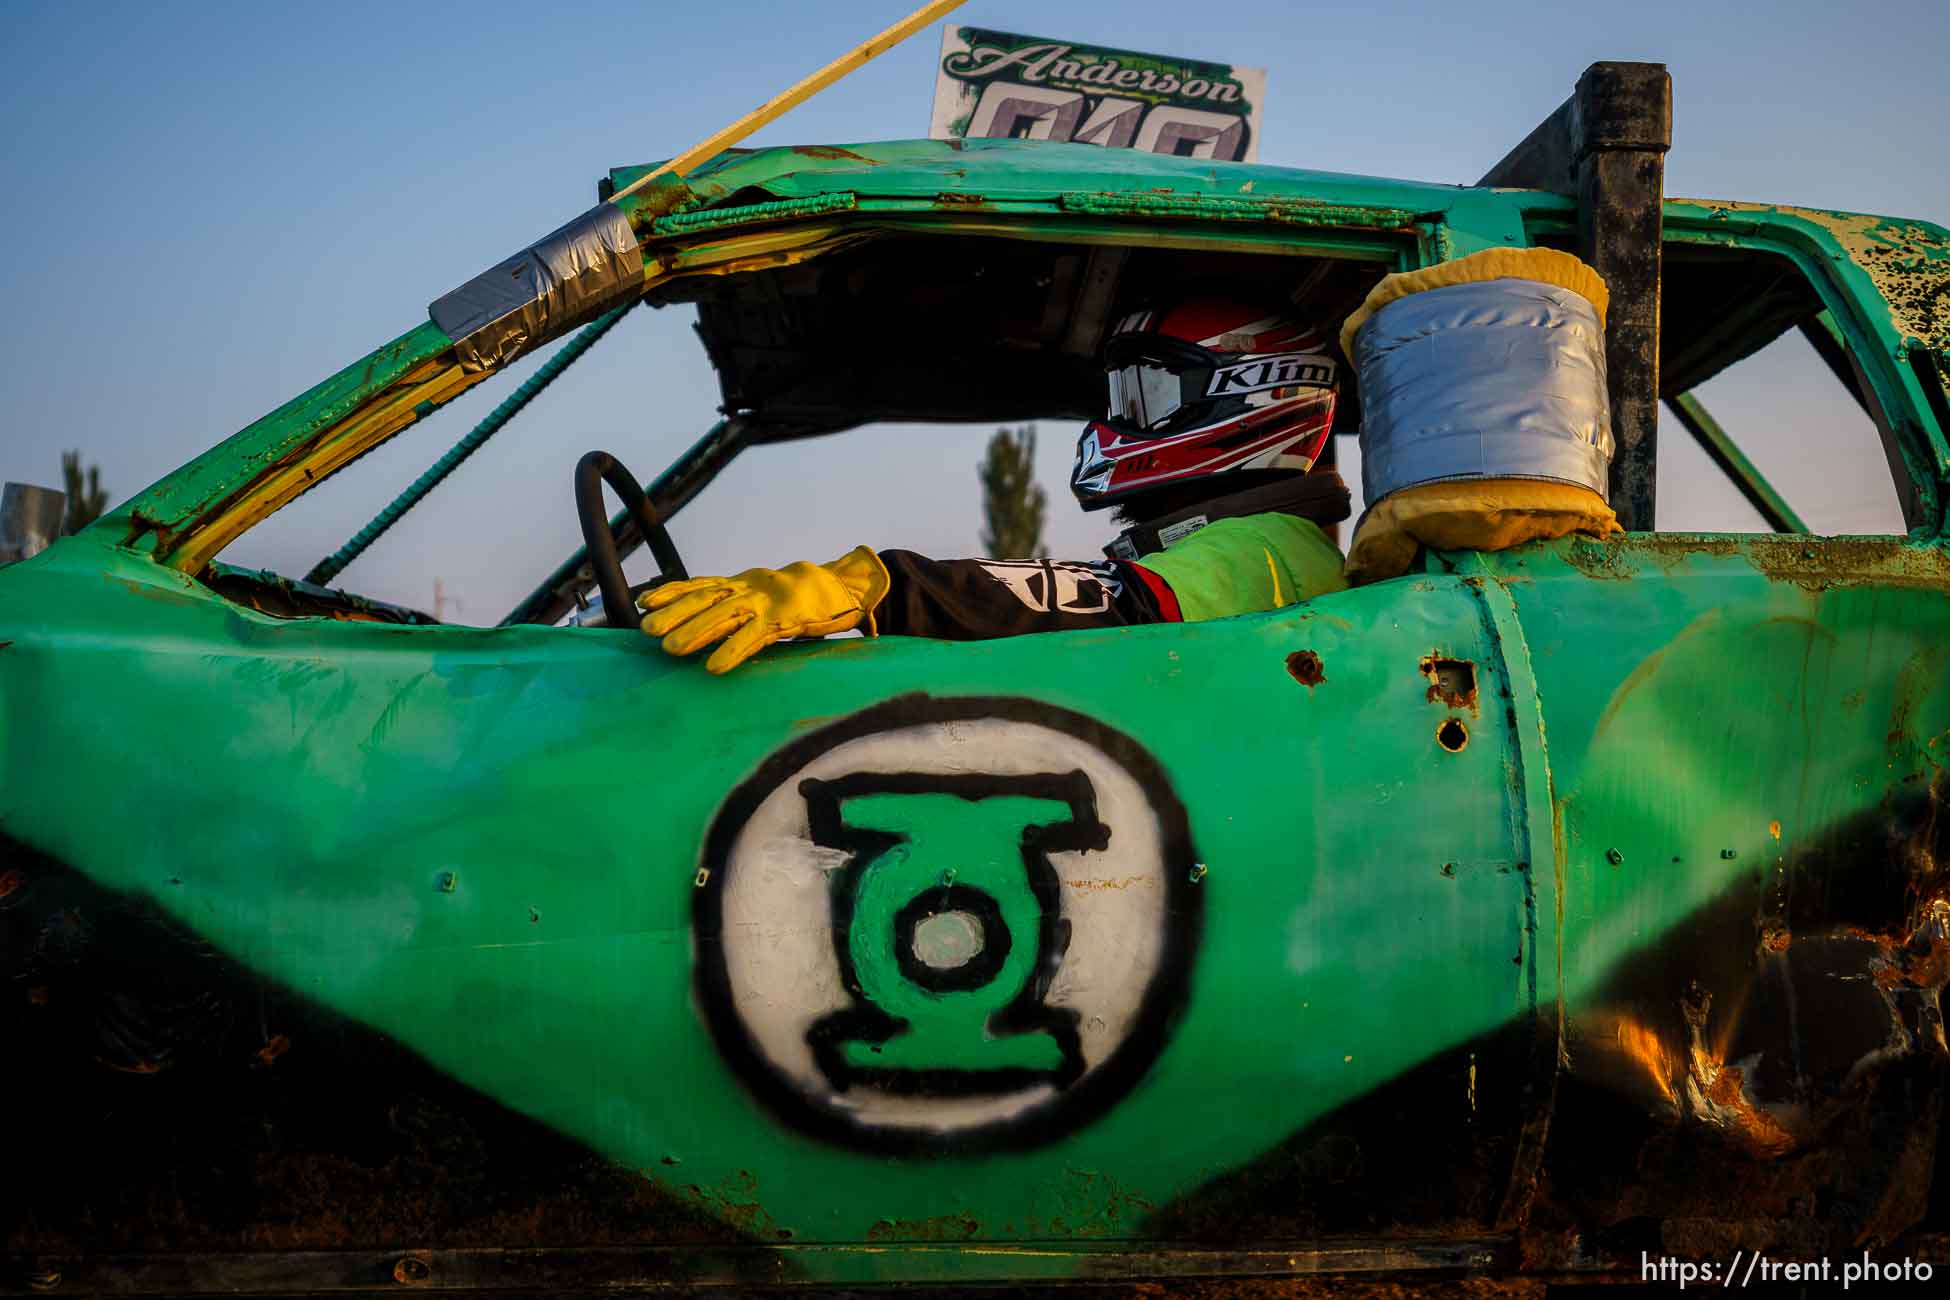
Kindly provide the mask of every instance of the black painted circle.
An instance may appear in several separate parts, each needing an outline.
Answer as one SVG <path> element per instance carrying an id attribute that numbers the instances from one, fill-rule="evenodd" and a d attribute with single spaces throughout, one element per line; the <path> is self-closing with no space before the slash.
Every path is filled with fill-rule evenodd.
<path id="1" fill-rule="evenodd" d="M 985 891 L 969 886 L 947 885 L 921 891 L 897 913 L 893 926 L 896 961 L 903 976 L 930 992 L 955 992 L 979 989 L 998 975 L 1012 948 L 1012 938 L 998 902 Z M 915 950 L 916 931 L 921 922 L 933 915 L 958 911 L 975 917 L 981 928 L 984 946 L 967 961 L 952 967 L 933 967 L 921 960 Z"/>
<path id="2" fill-rule="evenodd" d="M 730 1068 L 761 1103 L 797 1131 L 848 1148 L 886 1154 L 957 1154 L 1033 1149 L 1072 1134 L 1098 1119 L 1130 1092 L 1161 1053 L 1189 993 L 1191 968 L 1201 938 L 1205 895 L 1214 885 L 1193 882 L 1192 870 L 1197 861 L 1186 811 L 1159 762 L 1134 739 L 1094 718 L 1032 699 L 1010 696 L 934 697 L 918 693 L 892 698 L 782 746 L 726 797 L 704 838 L 693 908 L 694 988 L 715 1044 Z M 1158 827 L 1165 894 L 1159 959 L 1126 1036 L 1108 1054 L 1057 1095 L 1002 1120 L 946 1131 L 865 1123 L 843 1107 L 809 1094 L 771 1065 L 756 1046 L 736 1010 L 722 942 L 723 895 L 738 834 L 762 803 L 819 756 L 843 744 L 878 733 L 935 723 L 980 720 L 1018 722 L 1062 732 L 1090 746 L 1123 769 L 1143 792 Z"/>

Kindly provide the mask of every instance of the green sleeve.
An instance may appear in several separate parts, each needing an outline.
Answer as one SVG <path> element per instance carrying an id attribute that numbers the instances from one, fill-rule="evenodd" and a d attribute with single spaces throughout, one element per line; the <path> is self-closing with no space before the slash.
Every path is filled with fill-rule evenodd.
<path id="1" fill-rule="evenodd" d="M 1139 563 L 1164 579 L 1176 597 L 1184 620 L 1193 621 L 1269 610 L 1346 587 L 1341 552 L 1313 522 L 1280 512 L 1218 520 Z"/>

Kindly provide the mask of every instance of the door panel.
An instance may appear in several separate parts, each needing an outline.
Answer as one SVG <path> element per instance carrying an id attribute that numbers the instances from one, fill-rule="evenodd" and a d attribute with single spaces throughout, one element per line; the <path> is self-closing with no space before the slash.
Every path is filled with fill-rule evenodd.
<path id="1" fill-rule="evenodd" d="M 1261 1234 L 1288 1238 L 1412 1212 L 1487 1219 L 1501 1194 L 1530 1069 L 1519 1042 L 1538 1006 L 1537 915 L 1556 906 L 1532 884 L 1503 668 L 1478 589 L 1453 576 L 1410 580 L 1260 616 L 1198 624 L 958 645 L 891 639 L 784 649 L 720 680 L 626 632 L 401 628 L 256 617 L 130 560 L 126 582 L 96 583 L 58 633 L 19 640 L 0 679 L 10 726 L 66 740 L 34 764 L 12 754 L 3 805 L 9 833 L 78 905 L 152 935 L 156 965 L 198 958 L 235 1026 L 280 1005 L 313 1036 L 256 1064 L 184 1043 L 167 1066 L 183 1079 L 223 1078 L 221 1115 L 193 1105 L 169 1114 L 176 1131 L 206 1134 L 238 1208 L 226 1223 L 197 1228 L 163 1208 L 117 1220 L 125 1245 L 164 1229 L 212 1249 L 249 1242 L 256 1207 L 289 1204 L 261 1181 L 295 1164 L 348 1188 L 381 1180 L 403 1104 L 432 1088 L 442 1159 L 495 1175 L 417 1204 L 427 1239 L 519 1241 L 521 1216 L 549 1203 L 615 1203 L 634 1237 L 752 1242 L 1190 1236 L 1242 1231 L 1241 1189 L 1285 1189 Z M 1423 1202 L 1373 1196 L 1391 1146 L 1434 1132 L 1454 1138 Z M 256 1164 L 213 1127 L 241 1113 L 308 1149 Z M 298 1078 L 312 1097 L 343 1081 L 345 1129 L 286 1108 Z M 170 1160 L 103 1152 L 126 1188 L 172 1177 Z M 65 1212 L 78 1224 L 105 1193 L 71 1179 Z M 349 1223 L 319 1244 L 365 1245 L 384 1225 Z M 61 730 L 54 711 L 85 694 L 90 722 Z M 133 791 L 120 816 L 100 816 L 102 790 Z M 945 975 L 1008 942 L 992 971 Z M 563 1139 L 600 1158 L 579 1166 L 548 1144 Z M 142 963 L 118 968 L 138 1001 Z M 33 599 L 26 573 L 0 599 Z"/>

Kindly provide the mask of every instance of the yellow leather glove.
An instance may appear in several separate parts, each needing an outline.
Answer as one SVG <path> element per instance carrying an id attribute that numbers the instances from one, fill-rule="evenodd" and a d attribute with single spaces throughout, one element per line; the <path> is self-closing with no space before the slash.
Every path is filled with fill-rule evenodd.
<path id="1" fill-rule="evenodd" d="M 878 635 L 872 614 L 891 588 L 889 574 L 874 550 L 862 545 L 826 565 L 799 561 L 782 570 L 754 568 L 732 577 L 701 577 L 667 584 L 640 595 L 639 605 L 650 612 L 640 622 L 644 633 L 661 637 L 664 651 L 683 656 L 722 641 L 705 663 L 711 674 L 724 674 L 766 646 L 783 639 L 824 636 L 865 625 L 866 635 Z"/>

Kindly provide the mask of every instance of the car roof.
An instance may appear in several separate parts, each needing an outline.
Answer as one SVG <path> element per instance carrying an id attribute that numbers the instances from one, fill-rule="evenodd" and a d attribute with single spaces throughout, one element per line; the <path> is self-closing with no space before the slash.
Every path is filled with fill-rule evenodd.
<path id="1" fill-rule="evenodd" d="M 1073 143 L 1012 139 L 950 139 L 802 145 L 727 151 L 682 179 L 659 177 L 643 194 L 649 236 L 713 238 L 722 227 L 813 225 L 844 216 L 906 218 L 900 229 L 919 231 L 915 217 L 987 214 L 1010 219 L 981 227 L 989 238 L 1067 230 L 1081 247 L 1094 241 L 1063 219 L 1193 218 L 1210 233 L 1214 217 L 1233 232 L 1254 223 L 1363 231 L 1397 241 L 1445 225 L 1472 241 L 1538 242 L 1569 248 L 1577 211 L 1573 197 L 1548 191 L 1432 183 L 1253 163 L 1219 162 Z M 701 294 L 701 331 L 722 383 L 723 408 L 766 415 L 764 440 L 830 431 L 874 419 L 990 421 L 1088 413 L 1100 386 L 1072 329 L 1067 360 L 1043 338 L 957 340 L 958 355 L 971 361 L 993 341 L 1002 344 L 1020 401 L 1005 403 L 989 391 L 1003 357 L 966 369 L 962 382 L 931 380 L 925 392 L 887 392 L 874 402 L 858 368 L 819 355 L 835 337 L 884 338 L 879 322 L 905 320 L 938 335 L 947 314 L 917 314 L 911 302 L 892 301 L 847 317 L 823 291 L 818 307 L 781 316 L 775 287 L 736 303 L 746 289 L 717 277 L 710 288 L 678 287 L 671 297 Z M 1844 242 L 1859 227 L 1873 244 L 1892 231 L 1930 246 L 1931 261 L 1946 251 L 1943 231 L 1922 222 L 1781 206 L 1670 198 L 1668 216 L 1690 213 L 1720 223 L 1705 241 L 1669 232 L 1664 387 L 1683 392 L 1764 345 L 1821 308 L 1813 287 L 1798 277 L 1784 277 L 1780 260 L 1731 239 L 1733 223 Z M 652 164 L 615 168 L 598 186 L 605 198 L 655 170 Z M 989 310 L 967 281 L 951 280 L 961 308 Z M 1900 332 L 1935 340 L 1945 331 L 1905 317 Z M 909 268 L 931 279 L 953 275 L 935 258 Z M 1046 268 L 1009 264 L 1011 274 L 1047 280 Z M 1032 343 L 1045 353 L 1044 374 L 1023 358 Z M 1905 297 L 1878 281 L 1874 287 L 1899 309 Z M 1855 259 L 1871 273 L 1885 269 L 1867 255 Z M 1941 267 L 1931 266 L 1929 291 L 1941 286 Z"/>
<path id="2" fill-rule="evenodd" d="M 842 193 L 889 198 L 930 198 L 946 194 L 980 195 L 992 199 L 1046 200 L 1076 190 L 1118 194 L 1169 193 L 1358 203 L 1442 207 L 1462 186 L 1388 179 L 1251 163 L 1221 162 L 1072 143 L 1013 139 L 897 140 L 839 145 L 798 145 L 726 152 L 691 173 L 684 182 L 701 207 L 742 200 L 752 191 L 764 191 L 781 200 Z M 606 179 L 607 193 L 622 189 L 655 168 L 656 164 L 614 168 Z"/>

